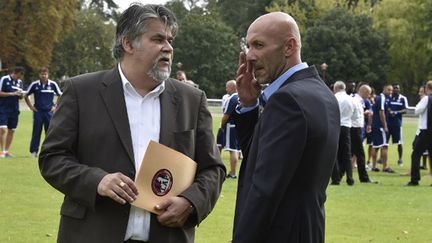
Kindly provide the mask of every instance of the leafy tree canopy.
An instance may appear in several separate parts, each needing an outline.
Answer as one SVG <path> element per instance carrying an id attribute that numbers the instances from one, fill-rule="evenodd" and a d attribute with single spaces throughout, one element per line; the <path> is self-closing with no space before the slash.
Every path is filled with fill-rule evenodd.
<path id="1" fill-rule="evenodd" d="M 104 17 L 99 14 L 95 9 L 84 9 L 77 14 L 75 28 L 66 37 L 63 41 L 57 44 L 54 50 L 54 56 L 51 71 L 53 77 L 60 78 L 64 76 L 69 77 L 84 73 L 113 68 L 114 60 L 111 55 L 111 50 L 113 43 L 115 32 L 115 27 L 113 23 L 105 21 Z"/>
<path id="2" fill-rule="evenodd" d="M 0 39 L 0 59 L 5 67 L 12 67 L 16 65 L 23 65 L 30 69 L 37 69 L 43 66 L 47 66 L 51 63 L 52 51 L 55 43 L 62 39 L 62 34 L 71 30 L 73 26 L 73 21 L 74 15 L 79 7 L 79 2 L 76 0 L 65 0 L 60 4 L 54 0 L 35 0 L 31 1 L 15 0 L 0 2 L 0 28 L 1 32 Z"/>
<path id="3" fill-rule="evenodd" d="M 389 81 L 396 82 L 400 83 L 404 91 L 416 95 L 417 88 L 428 80 L 432 78 L 432 11 L 432 2 L 419 0 L 406 1 L 400 0 L 383 0 L 377 7 L 374 13 L 375 25 L 377 29 L 384 30 L 389 33 L 389 45 L 388 52 L 391 58 L 390 61 L 391 68 L 389 71 Z"/>
<path id="4" fill-rule="evenodd" d="M 345 9 L 339 8 L 330 11 L 322 20 L 317 22 L 315 26 L 307 29 L 304 41 L 303 55 L 305 60 L 311 64 L 319 65 L 325 62 L 328 66 L 326 77 L 327 81 L 332 82 L 336 80 L 362 82 L 368 82 L 379 88 L 386 80 L 386 74 L 388 70 L 387 39 L 385 33 L 379 32 L 372 28 L 372 19 L 364 15 L 354 15 Z"/>
<path id="5" fill-rule="evenodd" d="M 208 97 L 220 97 L 224 93 L 225 81 L 235 78 L 235 74 L 239 49 L 239 42 L 232 29 L 224 24 L 219 17 L 213 14 L 204 14 L 190 13 L 182 20 L 179 32 L 174 42 L 174 63 L 180 62 L 183 64 L 183 68 L 186 72 L 189 79 L 200 85 L 200 88 L 206 91 Z"/>

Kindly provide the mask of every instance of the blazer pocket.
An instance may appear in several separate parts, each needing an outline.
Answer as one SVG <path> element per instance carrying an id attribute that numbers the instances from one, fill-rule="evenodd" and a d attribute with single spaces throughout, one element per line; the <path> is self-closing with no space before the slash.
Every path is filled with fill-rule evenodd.
<path id="1" fill-rule="evenodd" d="M 82 219 L 85 217 L 86 211 L 87 210 L 86 207 L 79 204 L 69 199 L 67 199 L 65 198 L 63 203 L 61 207 L 60 213 L 62 216 L 66 216 L 77 219 Z"/>
<path id="2" fill-rule="evenodd" d="M 174 133 L 174 144 L 173 149 L 184 154 L 189 157 L 193 159 L 194 159 L 195 153 L 195 130 L 193 129 L 191 130 L 175 132 Z"/>

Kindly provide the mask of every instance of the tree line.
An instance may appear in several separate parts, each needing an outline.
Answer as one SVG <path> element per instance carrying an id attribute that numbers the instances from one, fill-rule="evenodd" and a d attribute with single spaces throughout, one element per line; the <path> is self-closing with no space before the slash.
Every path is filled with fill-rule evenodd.
<path id="1" fill-rule="evenodd" d="M 280 11 L 289 13 L 298 21 L 302 35 L 302 59 L 310 65 L 316 65 L 328 84 L 338 80 L 370 83 L 379 93 L 384 83 L 400 83 L 403 92 L 411 98 L 415 97 L 417 87 L 432 77 L 432 1 L 414 0 L 410 1 L 398 0 L 203 0 L 170 0 L 166 4 L 177 16 L 180 28 L 174 42 L 175 53 L 173 63 L 173 73 L 181 66 L 186 72 L 189 78 L 198 84 L 212 98 L 221 97 L 225 92 L 225 81 L 235 78 L 238 55 L 243 46 L 247 28 L 255 18 L 267 12 Z M 116 21 L 120 13 L 117 6 L 113 0 L 8 0 L 0 2 L 0 59 L 4 68 L 22 65 L 27 68 L 26 82 L 36 78 L 38 68 L 45 66 L 50 67 L 52 79 L 60 80 L 80 74 L 110 68 L 116 63 L 111 55 Z M 323 63 L 328 64 L 326 69 L 321 69 Z"/>

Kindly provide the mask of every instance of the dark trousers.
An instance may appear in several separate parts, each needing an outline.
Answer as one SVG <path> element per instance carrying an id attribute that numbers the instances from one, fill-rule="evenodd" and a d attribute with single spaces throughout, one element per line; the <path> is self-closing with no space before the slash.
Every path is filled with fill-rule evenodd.
<path id="1" fill-rule="evenodd" d="M 351 141 L 351 153 L 357 157 L 357 168 L 360 182 L 365 182 L 369 181 L 368 173 L 367 173 L 365 165 L 365 154 L 362 142 L 362 128 L 358 127 L 353 127 L 350 129 Z"/>
<path id="2" fill-rule="evenodd" d="M 50 123 L 53 113 L 49 111 L 39 111 L 33 113 L 33 128 L 31 141 L 30 146 L 30 151 L 31 153 L 35 152 L 37 153 L 39 149 L 40 141 L 42 130 L 43 127 L 46 133 L 47 130 Z"/>
<path id="3" fill-rule="evenodd" d="M 337 160 L 333 168 L 332 177 L 332 183 L 339 183 L 344 174 L 346 174 L 346 181 L 350 184 L 354 182 L 352 174 L 351 155 L 351 145 L 350 132 L 350 128 L 348 127 L 341 126 L 340 132 L 338 152 L 337 156 Z"/>
<path id="4" fill-rule="evenodd" d="M 417 141 L 414 145 L 413 150 L 411 157 L 411 180 L 412 182 L 416 182 L 420 181 L 420 160 L 425 150 L 428 150 L 430 157 L 432 154 L 432 132 L 425 130 L 420 130 Z"/>

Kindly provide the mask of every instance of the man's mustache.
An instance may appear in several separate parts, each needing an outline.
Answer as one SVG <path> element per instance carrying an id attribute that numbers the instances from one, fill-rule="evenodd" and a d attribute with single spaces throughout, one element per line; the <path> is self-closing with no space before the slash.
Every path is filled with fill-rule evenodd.
<path id="1" fill-rule="evenodd" d="M 172 55 L 168 54 L 166 55 L 161 55 L 157 58 L 157 62 L 162 61 L 167 61 L 171 63 L 172 63 Z"/>

